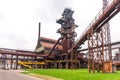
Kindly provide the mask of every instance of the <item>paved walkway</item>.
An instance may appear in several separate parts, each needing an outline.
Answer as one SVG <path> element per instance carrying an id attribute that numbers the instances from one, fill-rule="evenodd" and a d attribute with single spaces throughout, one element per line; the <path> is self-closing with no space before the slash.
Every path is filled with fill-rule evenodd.
<path id="1" fill-rule="evenodd" d="M 45 80 L 43 79 L 42 79 L 34 77 L 20 73 L 20 70 L 1 70 L 0 68 L 0 80 Z"/>

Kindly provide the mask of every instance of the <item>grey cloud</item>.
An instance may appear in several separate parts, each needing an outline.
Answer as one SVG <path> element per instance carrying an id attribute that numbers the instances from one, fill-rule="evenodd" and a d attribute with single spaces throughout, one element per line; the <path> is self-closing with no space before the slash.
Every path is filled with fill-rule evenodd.
<path id="1" fill-rule="evenodd" d="M 54 10 L 55 12 L 58 11 L 58 12 L 66 6 L 68 2 L 67 0 L 52 0 L 51 4 L 49 5 L 52 6 L 51 8 L 53 12 Z"/>
<path id="2" fill-rule="evenodd" d="M 6 48 L 8 45 L 10 49 L 11 47 L 14 48 L 20 48 L 21 46 L 21 49 L 23 45 L 23 47 L 29 44 L 29 41 L 23 37 L 18 35 L 9 33 L 10 34 L 0 34 L 1 35 L 1 39 L 5 41 L 2 41 L 5 43 L 3 44 L 4 43 L 0 43 L 4 45 L 3 46 L 5 45 Z"/>
<path id="3" fill-rule="evenodd" d="M 4 21 L 5 16 L 1 13 L 0 14 L 0 21 Z"/>
<path id="4" fill-rule="evenodd" d="M 57 19 L 54 19 L 58 17 L 56 16 L 61 16 L 61 12 L 62 13 L 64 8 L 65 8 L 68 3 L 68 0 L 44 0 L 40 2 L 37 7 L 35 12 L 35 16 L 38 16 L 35 18 L 39 18 L 43 20 L 45 21 L 43 22 L 50 22 Z"/>

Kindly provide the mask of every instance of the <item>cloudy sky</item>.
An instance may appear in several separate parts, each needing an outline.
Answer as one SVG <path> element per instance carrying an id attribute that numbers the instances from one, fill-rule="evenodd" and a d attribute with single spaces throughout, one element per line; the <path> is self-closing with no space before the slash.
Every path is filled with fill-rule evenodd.
<path id="1" fill-rule="evenodd" d="M 60 35 L 56 33 L 56 31 L 60 26 L 60 25 L 56 23 L 56 19 L 59 19 L 65 7 L 70 8 L 75 11 L 73 16 L 77 25 L 79 26 L 76 30 L 78 37 L 79 37 L 84 30 L 101 9 L 102 7 L 102 0 L 0 0 L 0 48 L 23 49 L 21 50 L 34 50 L 35 47 L 37 43 L 38 33 L 38 23 L 41 22 L 41 36 L 56 39 L 60 37 Z M 112 42 L 119 41 L 120 39 L 120 29 L 119 31 L 120 23 L 120 13 L 119 13 L 110 21 L 110 25 Z"/>

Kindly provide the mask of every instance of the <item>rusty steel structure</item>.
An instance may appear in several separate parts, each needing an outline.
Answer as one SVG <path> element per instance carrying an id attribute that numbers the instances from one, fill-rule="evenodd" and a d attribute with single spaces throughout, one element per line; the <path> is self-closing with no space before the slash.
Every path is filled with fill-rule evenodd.
<path id="1" fill-rule="evenodd" d="M 105 5 L 101 11 L 99 13 L 88 27 L 83 33 L 77 41 L 74 41 L 75 36 L 76 34 L 74 30 L 77 26 L 75 25 L 74 20 L 72 17 L 73 11 L 69 9 L 65 9 L 65 10 L 62 15 L 62 19 L 61 17 L 58 21 L 57 19 L 57 23 L 61 24 L 61 28 L 59 30 L 58 28 L 58 33 L 60 33 L 62 38 L 61 43 L 62 47 L 62 51 L 60 55 L 56 55 L 60 58 L 57 60 L 62 60 L 65 62 L 63 63 L 58 63 L 61 64 L 57 66 L 63 66 L 59 68 L 61 68 L 66 67 L 67 69 L 69 64 L 69 68 L 76 68 L 78 61 L 77 55 L 80 53 L 76 52 L 80 49 L 82 44 L 87 40 L 88 40 L 88 64 L 89 72 L 93 71 L 92 72 L 94 73 L 97 69 L 98 72 L 102 70 L 102 72 L 106 72 L 108 71 L 104 69 L 104 62 L 106 66 L 109 63 L 106 61 L 109 61 L 111 65 L 111 58 L 110 43 L 110 36 L 109 25 L 108 21 L 113 17 L 119 12 L 120 5 L 120 1 L 118 0 L 113 0 L 109 5 Z M 109 46 L 104 46 L 104 45 L 108 45 Z M 109 66 L 110 68 L 111 70 L 111 66 Z M 69 61 L 69 62 L 66 61 L 70 60 Z M 108 3 L 103 3 L 106 4 Z M 96 47 L 95 49 L 93 48 Z"/>
<path id="2" fill-rule="evenodd" d="M 88 52 L 89 50 L 88 54 L 89 52 L 88 57 L 88 64 L 89 72 L 90 72 L 92 71 L 94 74 L 96 69 L 98 73 L 101 69 L 103 71 L 101 72 L 106 72 L 106 71 L 104 67 L 105 66 L 104 64 L 105 62 L 110 63 L 111 63 L 112 59 L 112 56 L 110 42 L 111 44 L 110 33 L 109 22 L 106 23 L 100 28 L 94 32 L 93 33 L 93 28 L 89 34 L 88 32 Z M 104 11 L 107 7 L 108 6 L 108 2 L 107 0 L 103 0 L 103 13 Z M 112 66 L 107 66 L 111 68 L 110 72 L 112 70 Z M 98 46 L 102 46 L 103 47 L 98 47 Z M 95 49 L 92 47 L 96 47 Z M 108 46 L 103 46 L 106 45 Z"/>
<path id="3" fill-rule="evenodd" d="M 88 27 L 83 33 L 81 37 L 80 35 L 80 37 L 76 42 L 74 46 L 72 47 L 71 51 L 78 49 L 79 49 L 79 45 L 80 47 L 87 39 L 88 41 L 88 67 L 90 73 L 92 71 L 94 74 L 96 69 L 99 72 L 101 69 L 103 73 L 104 71 L 105 73 L 104 66 L 105 58 L 110 60 L 111 59 L 111 55 L 110 48 L 109 44 L 107 45 L 109 46 L 107 46 L 109 50 L 108 50 L 106 54 L 105 52 L 104 48 L 105 49 L 104 45 L 108 43 L 109 43 L 110 43 L 110 34 L 108 24 L 107 27 L 105 25 L 109 20 L 117 14 L 120 10 L 120 1 L 118 0 L 114 0 L 110 3 L 112 4 L 107 5 L 107 8 L 105 4 L 104 9 L 103 11 L 103 8 Z M 104 42 L 109 41 L 106 43 Z M 106 4 L 106 2 L 103 3 Z M 93 48 L 96 47 L 95 49 Z M 100 46 L 102 47 L 99 47 Z"/>
<path id="4" fill-rule="evenodd" d="M 96 31 L 95 32 L 94 34 L 93 29 L 91 31 L 88 35 L 88 52 L 89 50 L 88 54 L 89 52 L 88 57 L 88 64 L 89 72 L 91 72 L 91 69 L 94 74 L 96 69 L 99 73 L 102 68 L 102 72 L 105 72 L 104 67 L 104 62 L 109 61 L 110 63 L 112 59 L 111 50 L 110 44 L 111 42 L 110 35 L 109 22 L 107 22 L 107 23 L 102 26 L 104 27 L 102 27 Z M 103 0 L 103 11 L 105 10 L 108 5 L 108 1 L 107 0 Z M 97 47 L 101 45 L 103 47 Z M 95 49 L 92 47 L 96 47 Z M 108 46 L 103 46 L 106 45 Z"/>
<path id="5" fill-rule="evenodd" d="M 0 54 L 1 54 L 5 57 L 1 57 L 0 59 L 6 60 L 9 59 L 11 60 L 11 64 L 12 64 L 12 60 L 16 60 L 16 70 L 19 62 L 20 61 L 21 61 L 20 64 L 25 66 L 29 68 L 32 66 L 35 67 L 37 63 L 37 67 L 44 68 L 58 68 L 75 69 L 80 67 L 82 65 L 83 67 L 85 62 L 86 67 L 88 67 L 89 71 L 95 73 L 96 71 L 98 72 L 102 71 L 103 73 L 106 72 L 111 72 L 112 68 L 112 64 L 111 60 L 112 60 L 111 46 L 110 31 L 109 24 L 109 20 L 113 18 L 120 10 L 120 0 L 112 0 L 111 3 L 108 3 L 107 0 L 103 0 L 103 8 L 98 14 L 92 22 L 85 30 L 79 38 L 75 41 L 75 36 L 76 38 L 77 34 L 75 31 L 75 28 L 79 27 L 75 24 L 73 16 L 74 11 L 68 8 L 65 9 L 62 14 L 62 17 L 55 22 L 61 25 L 61 27 L 56 31 L 61 35 L 60 38 L 57 40 L 50 39 L 42 37 L 41 38 L 40 32 L 40 28 L 41 24 L 39 22 L 39 27 L 38 42 L 36 48 L 34 52 L 30 52 L 14 50 L 6 50 L 4 49 L 0 50 Z M 81 48 L 85 41 L 88 41 L 88 54 L 85 59 L 83 56 L 86 55 L 83 53 Z M 11 55 L 11 57 L 6 58 L 5 55 Z M 111 69 L 107 69 L 105 66 L 109 67 Z M 31 57 L 29 58 L 23 58 L 24 56 L 27 57 Z M 21 62 L 23 61 L 27 61 L 30 63 L 25 62 Z M 29 64 L 30 66 L 29 66 L 25 64 Z M 20 57 L 18 56 L 22 56 L 22 58 Z M 17 56 L 15 57 L 12 56 Z M 38 63 L 35 62 L 40 62 Z M 88 66 L 87 65 L 88 62 Z"/>
<path id="6" fill-rule="evenodd" d="M 58 21 L 57 19 L 57 24 L 58 22 L 61 26 L 61 28 L 59 28 L 57 32 L 60 34 L 63 39 L 61 43 L 62 43 L 63 50 L 62 53 L 60 61 L 61 60 L 68 60 L 71 62 L 66 62 L 65 65 L 66 68 L 68 68 L 68 64 L 71 69 L 73 68 L 78 68 L 76 67 L 77 65 L 77 54 L 73 54 L 73 52 L 71 52 L 70 54 L 69 49 L 71 49 L 75 42 L 75 38 L 77 35 L 75 31 L 75 28 L 78 27 L 74 22 L 74 20 L 72 16 L 74 12 L 75 11 L 70 10 L 72 9 L 66 8 L 62 14 L 62 19 L 61 17 Z"/>
<path id="7" fill-rule="evenodd" d="M 103 42 L 104 40 L 104 45 L 108 45 L 104 47 L 104 49 L 108 49 L 108 51 L 104 52 L 106 54 L 106 58 L 105 61 L 111 61 L 112 59 L 111 44 L 110 46 L 111 42 L 110 29 L 110 25 L 108 21 L 103 27 L 102 29 L 103 35 L 103 40 L 104 38 Z M 103 9 L 104 11 L 107 7 L 109 2 L 107 1 L 109 0 L 103 0 Z M 107 56 L 108 56 L 108 57 L 107 58 Z"/>
<path id="8" fill-rule="evenodd" d="M 10 65 L 10 69 L 18 69 L 18 64 L 19 66 L 18 62 L 21 61 L 28 61 L 35 62 L 35 61 L 40 59 L 41 57 L 42 59 L 41 55 L 37 54 L 36 54 L 32 51 L 17 50 L 14 49 L 0 48 L 0 62 L 2 62 L 3 67 L 1 68 L 6 69 L 6 66 L 9 64 L 7 63 L 9 60 Z"/>

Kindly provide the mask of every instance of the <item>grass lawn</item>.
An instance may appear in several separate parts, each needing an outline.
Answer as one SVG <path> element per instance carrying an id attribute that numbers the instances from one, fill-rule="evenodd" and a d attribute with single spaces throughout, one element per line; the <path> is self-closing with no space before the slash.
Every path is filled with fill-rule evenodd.
<path id="1" fill-rule="evenodd" d="M 66 80 L 120 80 L 120 71 L 119 71 L 116 73 L 105 73 L 107 74 L 98 73 L 92 74 L 94 73 L 88 73 L 88 70 L 86 69 L 79 69 L 75 70 L 65 69 L 34 69 L 30 70 L 26 70 L 29 72 L 23 72 L 27 74 L 30 73 L 38 74 L 51 76 L 59 78 Z"/>

